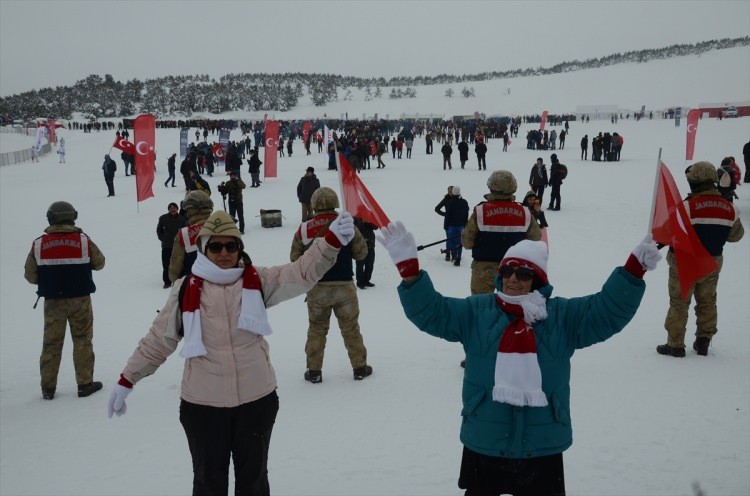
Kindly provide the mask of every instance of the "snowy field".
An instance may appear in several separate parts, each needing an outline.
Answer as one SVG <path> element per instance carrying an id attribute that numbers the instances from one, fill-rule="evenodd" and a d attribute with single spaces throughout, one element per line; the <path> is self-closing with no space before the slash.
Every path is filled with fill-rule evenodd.
<path id="1" fill-rule="evenodd" d="M 155 375 L 140 382 L 128 399 L 128 415 L 110 420 L 106 416 L 106 400 L 126 361 L 168 296 L 161 282 L 160 246 L 155 234 L 156 219 L 185 194 L 182 188 L 165 188 L 166 158 L 178 149 L 178 130 L 157 130 L 158 169 L 153 198 L 137 205 L 134 177 L 126 177 L 117 152 L 116 197 L 108 198 L 101 170 L 102 156 L 109 152 L 115 133 L 83 133 L 60 129 L 67 142 L 67 165 L 58 164 L 54 153 L 32 163 L 0 167 L 0 495 L 182 495 L 191 493 L 191 461 L 178 416 L 182 360 L 174 355 Z M 307 311 L 302 297 L 268 310 L 274 334 L 269 338 L 281 405 L 271 444 L 269 474 L 273 495 L 449 496 L 462 494 L 457 485 L 461 448 L 459 440 L 462 348 L 421 333 L 405 319 L 394 288 L 401 281 L 381 245 L 376 246 L 375 287 L 360 292 L 361 327 L 374 375 L 355 383 L 334 318 L 331 327 L 321 385 L 304 382 Z M 654 347 L 667 341 L 663 325 L 668 305 L 666 261 L 645 277 L 648 287 L 638 314 L 620 335 L 574 355 L 571 385 L 574 444 L 565 454 L 567 494 L 575 496 L 685 495 L 738 496 L 750 494 L 750 254 L 747 238 L 727 246 L 719 288 L 719 330 L 706 359 L 689 350 L 684 360 L 658 356 Z M 549 277 L 557 296 L 576 296 L 595 292 L 647 232 L 658 150 L 685 194 L 685 127 L 656 120 L 572 123 L 565 149 L 556 152 L 570 172 L 562 188 L 562 211 L 547 213 L 550 243 Z M 23 279 L 23 264 L 33 239 L 42 234 L 47 206 L 58 199 L 72 202 L 79 212 L 78 222 L 108 257 L 105 269 L 94 274 L 96 377 L 106 389 L 86 399 L 77 398 L 69 339 L 66 343 L 55 401 L 40 399 L 38 361 L 42 340 L 43 310 L 33 308 L 36 290 Z M 693 105 L 709 101 L 750 100 L 750 63 L 740 66 L 732 78 L 716 79 L 721 67 L 750 52 L 746 47 L 702 56 L 512 82 L 535 93 L 518 90 L 505 97 L 512 112 L 573 111 L 576 104 L 618 103 L 623 107 Z M 440 154 L 425 156 L 423 140 L 417 139 L 412 160 L 386 158 L 386 169 L 364 171 L 361 177 L 391 219 L 403 221 L 421 245 L 444 238 L 443 219 L 432 211 L 449 185 L 459 185 L 470 205 L 481 201 L 491 171 L 505 168 L 517 175 L 521 198 L 534 160 L 552 153 L 526 150 L 523 137 L 532 125 L 524 125 L 506 154 L 499 139 L 489 141 L 488 171 L 478 173 L 472 151 L 466 170 L 459 169 L 456 151 L 453 171 L 442 171 Z M 307 165 L 315 167 L 322 184 L 338 190 L 337 174 L 326 170 L 327 157 L 314 151 L 309 158 L 298 142 L 293 157 L 279 159 L 279 176 L 245 192 L 246 247 L 257 266 L 285 264 L 300 217 L 295 188 Z M 738 157 L 750 134 L 750 118 L 700 121 L 694 159 L 718 163 L 726 155 Z M 420 263 L 445 295 L 469 295 L 469 253 L 460 268 L 445 263 L 436 246 L 420 252 Z M 621 163 L 580 161 L 579 140 L 600 132 L 619 132 L 625 139 Z M 422 89 L 417 100 L 397 103 L 407 112 L 454 114 L 440 91 L 430 98 Z M 329 115 L 379 112 L 373 102 L 354 101 L 332 105 Z M 259 209 L 281 209 L 285 217 L 281 228 L 261 229 Z M 747 230 L 750 211 L 750 185 L 741 185 L 737 204 Z M 218 175 L 210 179 L 215 206 L 222 209 Z M 494 102 L 477 89 L 476 111 Z M 297 109 L 299 117 L 322 114 L 323 108 Z M 688 67 L 697 75 L 686 85 L 681 78 Z M 643 84 L 655 74 L 664 74 L 657 84 Z M 691 316 L 687 339 L 690 344 L 695 320 Z M 509 85 L 496 81 L 495 95 Z"/>
<path id="2" fill-rule="evenodd" d="M 30 148 L 36 143 L 35 134 L 35 129 L 34 131 L 34 136 L 28 136 L 23 134 L 7 133 L 0 133 L 0 153 L 12 152 Z"/>

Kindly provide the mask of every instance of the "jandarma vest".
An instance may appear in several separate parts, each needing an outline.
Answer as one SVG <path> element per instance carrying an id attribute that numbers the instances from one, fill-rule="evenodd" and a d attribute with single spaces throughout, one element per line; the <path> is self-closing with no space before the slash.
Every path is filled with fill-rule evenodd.
<path id="1" fill-rule="evenodd" d="M 96 291 L 92 276 L 90 252 L 90 241 L 87 235 L 83 233 L 48 233 L 36 239 L 33 244 L 33 252 L 37 263 L 38 285 L 37 294 L 48 299 L 78 297 L 88 295 Z"/>
<path id="2" fill-rule="evenodd" d="M 735 206 L 730 202 L 719 196 L 711 195 L 695 195 L 685 201 L 685 205 L 696 233 L 706 250 L 713 256 L 720 256 L 723 252 L 723 248 L 731 229 L 737 218 L 737 211 Z"/>
<path id="3" fill-rule="evenodd" d="M 472 252 L 473 259 L 478 261 L 499 262 L 509 248 L 525 238 L 532 219 L 529 210 L 519 203 L 510 201 L 496 200 L 477 205 L 475 209 L 478 232 Z"/>
<path id="4" fill-rule="evenodd" d="M 319 237 L 325 234 L 328 229 L 328 225 L 337 217 L 336 213 L 326 213 L 317 215 L 311 219 L 302 223 L 298 229 L 298 234 L 306 250 L 311 245 L 315 238 Z M 352 252 L 351 243 L 341 248 L 337 256 L 337 260 L 333 267 L 318 281 L 320 282 L 335 281 L 347 281 L 353 279 L 352 258 Z"/>

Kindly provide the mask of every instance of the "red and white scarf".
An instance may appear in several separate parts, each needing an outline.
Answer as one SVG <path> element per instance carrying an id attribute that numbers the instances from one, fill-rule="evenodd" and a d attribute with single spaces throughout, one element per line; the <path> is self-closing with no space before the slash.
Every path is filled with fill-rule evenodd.
<path id="1" fill-rule="evenodd" d="M 537 356 L 536 338 L 532 324 L 547 317 L 546 300 L 537 290 L 526 295 L 512 296 L 497 292 L 496 296 L 499 307 L 515 317 L 505 329 L 500 341 L 497 354 L 495 372 L 495 382 L 492 394 L 494 401 L 520 406 L 544 407 L 548 404 L 545 394 L 542 389 L 542 378 Z"/>
<path id="2" fill-rule="evenodd" d="M 184 331 L 183 346 L 179 355 L 187 359 L 208 354 L 202 342 L 202 334 L 200 314 L 200 300 L 202 284 L 204 280 L 217 284 L 232 284 L 242 277 L 243 283 L 240 314 L 237 325 L 238 329 L 264 336 L 272 333 L 262 295 L 260 277 L 252 264 L 242 268 L 222 269 L 214 264 L 202 253 L 198 252 L 196 261 L 192 268 L 192 275 L 188 275 L 187 284 L 181 303 L 183 326 Z"/>

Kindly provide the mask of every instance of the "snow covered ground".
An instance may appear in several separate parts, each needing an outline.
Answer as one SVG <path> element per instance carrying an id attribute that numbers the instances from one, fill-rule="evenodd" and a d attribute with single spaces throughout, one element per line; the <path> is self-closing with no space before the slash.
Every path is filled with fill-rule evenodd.
<path id="1" fill-rule="evenodd" d="M 161 283 L 160 249 L 154 226 L 169 202 L 182 200 L 183 188 L 165 188 L 166 158 L 178 149 L 178 130 L 157 130 L 158 170 L 154 198 L 136 205 L 135 179 L 124 176 L 121 160 L 115 183 L 116 196 L 108 199 L 100 165 L 113 140 L 113 133 L 83 133 L 60 129 L 67 142 L 67 165 L 58 164 L 54 153 L 34 163 L 0 167 L 0 495 L 175 495 L 191 493 L 191 461 L 178 416 L 182 360 L 175 355 L 153 376 L 139 383 L 129 398 L 128 415 L 110 420 L 106 416 L 106 399 L 126 361 L 168 296 Z M 638 314 L 622 334 L 574 355 L 571 385 L 574 444 L 565 454 L 567 488 L 570 495 L 688 495 L 703 490 L 707 496 L 750 495 L 750 281 L 748 238 L 727 247 L 719 288 L 719 331 L 706 359 L 689 350 L 684 360 L 659 356 L 653 348 L 666 340 L 663 322 L 668 306 L 666 262 L 645 276 L 648 289 Z M 281 403 L 270 452 L 270 478 L 273 495 L 456 495 L 461 448 L 459 440 L 462 349 L 419 332 L 404 318 L 395 289 L 400 280 L 385 251 L 376 246 L 375 287 L 359 292 L 362 329 L 374 375 L 355 383 L 335 321 L 331 325 L 322 385 L 312 385 L 302 380 L 307 313 L 302 297 L 268 311 L 275 333 L 269 338 Z M 688 190 L 684 175 L 685 128 L 666 120 L 592 121 L 587 124 L 572 122 L 566 149 L 556 153 L 571 171 L 562 189 L 562 211 L 548 213 L 550 245 L 549 278 L 559 296 L 594 293 L 647 231 L 658 148 L 684 194 Z M 38 362 L 42 339 L 43 310 L 32 308 L 36 289 L 23 280 L 23 264 L 33 239 L 43 233 L 47 205 L 57 200 L 72 201 L 79 213 L 78 222 L 108 257 L 106 267 L 94 276 L 96 379 L 104 381 L 106 390 L 86 399 L 77 399 L 70 342 L 66 342 L 55 401 L 40 398 Z M 627 108 L 693 105 L 709 101 L 750 100 L 750 50 L 743 48 L 685 58 L 524 80 L 496 109 L 527 113 L 574 111 L 577 104 L 615 103 Z M 517 175 L 521 197 L 533 160 L 552 154 L 526 150 L 523 136 L 531 125 L 524 125 L 506 154 L 498 140 L 489 141 L 488 171 L 478 173 L 474 160 L 463 170 L 442 171 L 440 155 L 424 155 L 423 140 L 416 141 L 413 160 L 386 158 L 386 169 L 365 171 L 361 177 L 391 219 L 401 219 L 422 245 L 443 238 L 442 219 L 432 211 L 449 185 L 459 185 L 470 204 L 481 202 L 491 170 L 508 169 Z M 338 190 L 337 174 L 326 170 L 326 156 L 315 152 L 308 158 L 298 145 L 292 158 L 280 158 L 279 176 L 245 192 L 246 245 L 256 265 L 286 264 L 294 231 L 301 219 L 294 189 L 307 166 L 315 167 L 322 184 Z M 298 108 L 297 116 L 408 112 L 467 113 L 441 94 L 421 89 L 411 101 L 340 102 L 328 108 Z M 725 155 L 738 157 L 750 134 L 750 118 L 700 121 L 695 158 L 718 164 Z M 460 268 L 445 263 L 436 246 L 420 252 L 420 262 L 444 294 L 455 296 L 469 295 L 469 254 Z M 579 161 L 579 139 L 600 132 L 619 132 L 625 139 L 621 163 Z M 470 109 L 488 112 L 508 83 L 484 83 Z M 261 229 L 259 209 L 281 209 L 285 217 L 281 228 Z M 738 206 L 747 229 L 750 210 L 750 186 L 740 186 Z M 216 188 L 222 176 L 209 177 L 217 209 L 222 207 Z M 736 71 L 730 78 L 716 78 L 729 63 Z"/>

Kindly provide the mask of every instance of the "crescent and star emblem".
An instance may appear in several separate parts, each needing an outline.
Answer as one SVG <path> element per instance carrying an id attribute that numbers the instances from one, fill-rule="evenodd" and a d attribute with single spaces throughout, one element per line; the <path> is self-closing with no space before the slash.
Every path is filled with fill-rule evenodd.
<path id="1" fill-rule="evenodd" d="M 267 138 L 266 141 L 266 146 L 268 147 L 272 147 L 274 146 L 274 142 L 273 138 Z"/>
<path id="2" fill-rule="evenodd" d="M 135 146 L 137 153 L 141 155 L 148 155 L 148 151 L 151 150 L 148 143 L 144 141 L 139 141 Z M 143 151 L 141 147 L 143 145 L 147 146 L 146 147 L 146 151 Z"/>

